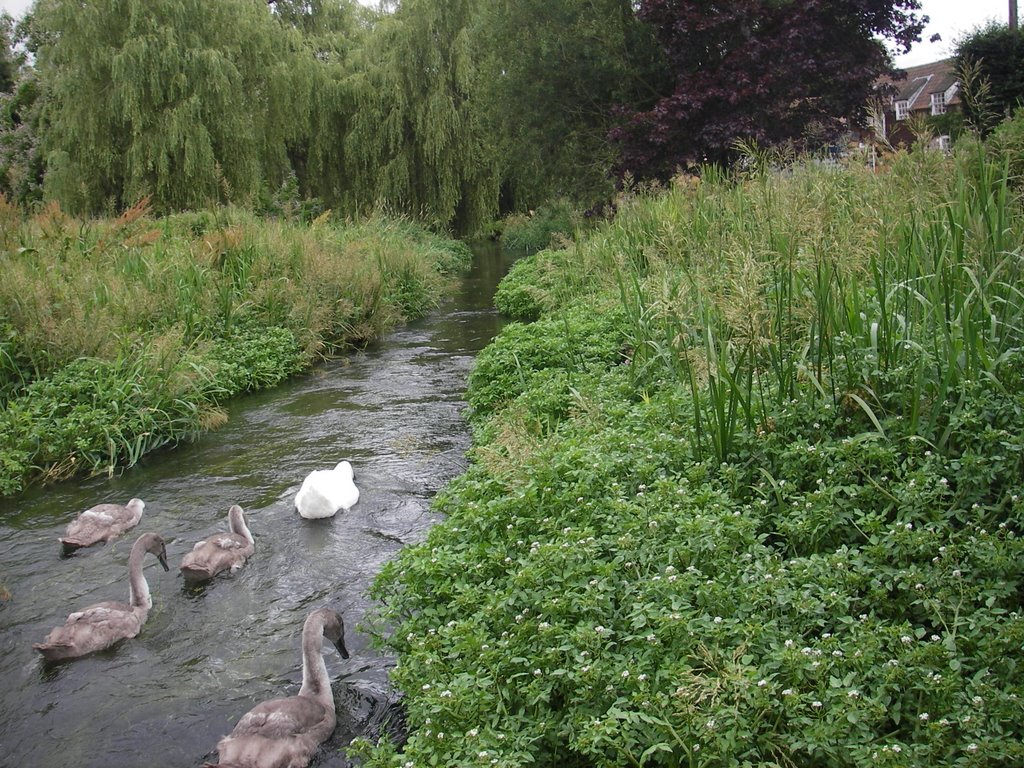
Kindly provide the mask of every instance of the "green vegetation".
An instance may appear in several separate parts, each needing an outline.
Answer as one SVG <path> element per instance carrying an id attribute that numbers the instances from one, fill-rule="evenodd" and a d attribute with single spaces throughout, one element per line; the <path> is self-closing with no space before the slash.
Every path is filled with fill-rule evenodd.
<path id="1" fill-rule="evenodd" d="M 502 221 L 501 242 L 505 248 L 530 252 L 549 247 L 554 239 L 568 240 L 574 236 L 580 227 L 580 217 L 569 201 L 562 199 L 539 206 L 537 210 L 508 216 Z"/>
<path id="2" fill-rule="evenodd" d="M 477 233 L 501 214 L 505 245 L 533 250 L 504 280 L 495 304 L 515 320 L 480 357 L 469 384 L 475 437 L 471 468 L 437 500 L 446 521 L 385 569 L 375 589 L 413 732 L 402 754 L 388 742 L 360 747 L 371 765 L 741 766 L 1018 765 L 1024 762 L 1022 475 L 1024 457 L 1021 118 L 1003 123 L 1022 69 L 993 67 L 992 51 L 1018 53 L 1020 38 L 982 30 L 985 53 L 960 51 L 966 125 L 990 141 L 961 140 L 956 158 L 925 151 L 896 155 L 879 175 L 857 165 L 786 164 L 751 143 L 806 148 L 859 120 L 872 84 L 890 65 L 883 38 L 905 50 L 923 29 L 919 0 L 851 0 L 845 4 L 698 0 L 401 0 L 369 10 L 356 0 L 40 0 L 22 23 L 0 20 L 0 496 L 37 481 L 116 470 L 223 421 L 226 398 L 272 384 L 431 306 L 467 252 L 428 232 Z M 575 209 L 616 212 L 585 231 Z M 931 123 L 959 135 L 957 115 Z M 335 226 L 329 211 L 366 223 Z"/>
<path id="3" fill-rule="evenodd" d="M 1011 184 L 1019 191 L 1024 185 L 1024 108 L 1018 108 L 1015 113 L 1013 119 L 1003 121 L 993 132 L 988 143 L 991 151 L 994 155 L 1008 158 Z"/>
<path id="4" fill-rule="evenodd" d="M 1024 295 L 1020 293 L 1024 218 L 1007 180 L 1007 159 L 963 142 L 955 158 L 932 152 L 900 153 L 887 173 L 807 163 L 772 172 L 770 157 L 749 155 L 746 174 L 729 177 L 705 167 L 701 179 L 677 178 L 671 188 L 619 201 L 616 219 L 566 250 L 536 253 L 509 277 L 538 322 L 510 324 L 479 359 L 469 391 L 476 433 L 471 466 L 436 501 L 446 520 L 387 566 L 375 586 L 386 645 L 400 656 L 392 679 L 404 693 L 411 736 L 400 752 L 388 742 L 360 745 L 369 765 L 743 766 L 1014 765 L 1024 762 L 1024 612 L 1024 488 Z"/>
<path id="5" fill-rule="evenodd" d="M 634 99 L 656 57 L 648 37 L 623 1 L 538 3 L 512 9 L 472 0 L 442 3 L 407 0 L 389 12 L 369 10 L 356 0 L 256 3 L 245 0 L 217 0 L 208 8 L 192 0 L 53 2 L 37 3 L 15 34 L 7 21 L 0 29 L 0 91 L 0 135 L 0 192 L 23 206 L 54 199 L 71 213 L 115 214 L 145 195 L 159 214 L 224 204 L 272 208 L 278 191 L 286 188 L 294 204 L 360 216 L 381 209 L 473 234 L 501 213 L 538 205 L 550 196 L 570 195 L 582 202 L 610 194 L 612 153 L 604 137 L 612 122 L 611 104 Z M 14 37 L 33 54 L 31 62 L 13 57 L 8 38 Z M 529 47 L 522 46 L 524 19 L 530 24 Z"/>
<path id="6" fill-rule="evenodd" d="M 984 136 L 988 135 L 998 123 L 1024 103 L 1024 30 L 1010 29 L 1008 25 L 991 21 L 986 25 L 969 32 L 956 42 L 954 59 L 964 85 L 973 87 L 966 88 L 963 100 L 965 116 Z"/>
<path id="7" fill-rule="evenodd" d="M 236 209 L 152 219 L 140 205 L 113 222 L 72 219 L 53 206 L 26 220 L 12 206 L 0 207 L 0 266 L 5 276 L 0 289 L 0 469 L 0 494 L 12 494 L 34 479 L 56 479 L 79 473 L 111 472 L 134 463 L 145 453 L 190 437 L 223 421 L 222 403 L 235 394 L 273 385 L 327 354 L 368 341 L 398 322 L 424 314 L 444 291 L 454 273 L 468 265 L 468 248 L 404 221 L 380 219 L 345 226 L 333 225 L 324 217 L 310 225 L 260 219 Z"/>
<path id="8" fill-rule="evenodd" d="M 0 18 L 0 192 L 23 207 L 53 200 L 75 215 L 116 215 L 144 196 L 160 214 L 219 205 L 261 207 L 284 188 L 299 206 L 359 217 L 381 209 L 474 235 L 498 217 L 566 199 L 582 210 L 608 198 L 622 178 L 662 178 L 698 157 L 726 157 L 736 138 L 788 143 L 859 118 L 871 85 L 889 66 L 883 37 L 903 48 L 920 33 L 919 0 L 849 0 L 843 11 L 765 0 L 737 0 L 728 7 L 702 0 L 519 0 L 514 4 L 479 0 L 401 0 L 367 8 L 358 0 L 94 0 L 40 0 L 17 25 Z M 756 48 L 771 54 L 743 56 Z"/>
<path id="9" fill-rule="evenodd" d="M 299 113 L 295 102 L 309 85 L 297 60 L 286 74 L 277 68 L 291 63 L 286 32 L 267 22 L 267 10 L 256 4 L 231 0 L 208 4 L 195 0 L 128 1 L 99 0 L 85 9 L 74 3 L 58 2 L 38 9 L 36 34 L 47 41 L 38 48 L 38 66 L 48 82 L 46 194 L 70 211 L 122 210 L 143 196 L 150 196 L 157 211 L 179 210 L 230 201 L 245 203 L 254 198 L 264 175 L 272 182 L 280 179 L 287 164 L 286 143 L 295 137 L 301 122 L 279 119 L 279 115 Z M 203 17 L 203 24 L 182 22 Z"/>

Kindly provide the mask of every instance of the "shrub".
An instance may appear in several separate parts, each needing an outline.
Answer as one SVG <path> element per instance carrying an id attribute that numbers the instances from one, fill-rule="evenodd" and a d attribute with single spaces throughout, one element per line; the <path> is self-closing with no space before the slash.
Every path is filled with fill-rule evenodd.
<path id="1" fill-rule="evenodd" d="M 498 409 L 531 387 L 531 381 L 538 372 L 552 368 L 581 371 L 591 364 L 609 366 L 621 361 L 622 345 L 621 312 L 595 313 L 587 305 L 579 304 L 569 309 L 546 317 L 531 325 L 513 323 L 506 326 L 491 345 L 480 353 L 469 378 L 467 399 L 473 410 L 474 418 L 481 418 Z"/>
<path id="2" fill-rule="evenodd" d="M 210 372 L 209 392 L 217 396 L 211 399 L 219 401 L 246 392 L 272 387 L 304 368 L 301 350 L 294 336 L 288 329 L 278 327 L 240 330 L 214 342 L 205 356 Z"/>
<path id="3" fill-rule="evenodd" d="M 1019 192 L 1024 186 L 1024 108 L 1018 108 L 1011 119 L 1006 120 L 999 124 L 993 133 L 989 142 L 989 153 L 997 163 L 1007 163 L 1009 170 L 1009 175 L 1013 185 Z"/>
<path id="4" fill-rule="evenodd" d="M 554 239 L 561 238 L 566 241 L 574 236 L 579 226 L 579 216 L 573 207 L 566 200 L 557 200 L 541 206 L 527 214 L 518 214 L 507 217 L 503 224 L 501 238 L 502 245 L 510 250 L 535 251 L 551 246 Z"/>
<path id="5" fill-rule="evenodd" d="M 709 170 L 700 180 L 622 205 L 614 222 L 573 247 L 575 269 L 556 274 L 544 294 L 559 300 L 532 325 L 510 324 L 480 356 L 468 389 L 475 420 L 473 463 L 435 502 L 445 521 L 387 565 L 374 586 L 385 645 L 400 656 L 391 679 L 404 693 L 411 734 L 401 752 L 387 741 L 358 747 L 370 765 L 746 766 L 1015 765 L 1024 762 L 1024 603 L 1024 399 L 1020 283 L 1022 220 L 999 167 L 967 145 L 956 159 L 929 152 L 898 156 L 887 175 L 803 166 L 727 179 Z M 545 278 L 535 263 L 514 279 L 530 289 Z M 614 312 L 602 312 L 610 294 L 619 300 Z"/>
<path id="6" fill-rule="evenodd" d="M 507 274 L 500 282 L 494 297 L 494 305 L 500 313 L 512 319 L 527 322 L 537 319 L 544 309 L 540 293 L 542 289 L 538 275 L 539 264 L 538 253 L 520 259 L 515 262 Z"/>
<path id="7" fill-rule="evenodd" d="M 469 250 L 409 222 L 378 219 L 335 227 L 325 217 L 308 226 L 293 222 L 260 220 L 240 210 L 224 209 L 151 219 L 143 202 L 114 221 L 77 221 L 51 205 L 30 218 L 14 217 L 15 231 L 5 231 L 0 260 L 6 278 L 0 282 L 0 401 L 8 405 L 0 420 L 0 493 L 13 493 L 33 479 L 57 479 L 78 473 L 109 472 L 134 464 L 146 451 L 184 440 L 224 420 L 218 405 L 234 394 L 272 386 L 330 352 L 368 341 L 398 322 L 423 315 L 449 289 L 451 273 L 468 265 Z"/>
<path id="8" fill-rule="evenodd" d="M 940 456 L 902 435 L 832 438 L 833 410 L 779 412 L 770 440 L 750 434 L 751 452 L 724 466 L 691 458 L 692 428 L 676 418 L 690 408 L 684 391 L 671 387 L 629 404 L 619 400 L 628 372 L 620 367 L 584 376 L 582 397 L 617 397 L 594 406 L 605 418 L 566 421 L 525 458 L 515 481 L 497 479 L 480 463 L 444 491 L 435 508 L 447 516 L 422 545 L 405 550 L 383 573 L 375 592 L 395 630 L 387 642 L 401 657 L 392 679 L 406 695 L 412 733 L 401 757 L 386 745 L 364 748 L 373 765 L 478 763 L 483 753 L 504 765 L 561 763 L 578 766 L 783 764 L 798 766 L 1013 763 L 1023 758 L 1020 727 L 1024 687 L 1013 670 L 1021 663 L 1024 505 L 1019 495 L 1020 404 L 990 388 L 971 396 L 966 412 L 1000 412 L 999 439 L 981 439 L 955 459 Z M 985 465 L 1009 480 L 991 487 L 969 478 Z M 553 379 L 535 379 L 539 391 L 549 391 Z"/>
<path id="9" fill-rule="evenodd" d="M 114 361 L 80 358 L 50 375 L 32 382 L 23 393 L 9 401 L 0 418 L 0 445 L 4 446 L 3 476 L 0 486 L 11 492 L 21 488 L 29 472 L 36 472 L 46 479 L 55 480 L 81 473 L 113 472 L 118 467 L 131 466 L 147 452 L 195 434 L 200 430 L 200 404 L 174 396 L 166 385 L 173 377 L 150 367 L 145 359 L 120 358 Z"/>
<path id="10" fill-rule="evenodd" d="M 569 298 L 579 293 L 586 293 L 585 287 L 588 283 L 586 276 L 577 276 L 578 284 L 566 276 L 571 273 L 576 274 L 581 266 L 576 258 L 578 251 L 574 246 L 563 250 L 543 250 L 518 260 L 500 282 L 494 298 L 494 303 L 499 312 L 515 320 L 532 321 L 544 314 L 565 304 Z M 595 285 L 591 282 L 588 287 L 593 291 Z"/>

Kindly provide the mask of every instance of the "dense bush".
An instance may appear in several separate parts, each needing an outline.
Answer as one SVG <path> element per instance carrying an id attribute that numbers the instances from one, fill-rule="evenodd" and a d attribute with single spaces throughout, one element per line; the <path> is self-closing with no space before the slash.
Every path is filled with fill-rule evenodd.
<path id="1" fill-rule="evenodd" d="M 0 416 L 0 453 L 3 473 L 0 477 L 0 491 L 8 494 L 18 491 L 31 471 L 40 471 L 46 479 L 57 479 L 84 472 L 114 471 L 118 466 L 135 463 L 141 455 L 174 440 L 196 434 L 200 428 L 200 403 L 179 398 L 153 370 L 149 370 L 143 361 L 120 359 L 112 361 L 81 358 L 70 363 L 51 375 L 32 382 L 21 395 L 11 400 Z"/>
<path id="2" fill-rule="evenodd" d="M 540 251 L 517 260 L 499 285 L 494 298 L 494 303 L 499 312 L 515 320 L 528 321 L 537 319 L 541 314 L 562 305 L 564 301 L 566 274 L 578 270 L 580 266 L 574 262 L 572 249 L 558 250 L 553 249 Z"/>
<path id="3" fill-rule="evenodd" d="M 517 454 L 518 473 L 498 477 L 482 462 L 449 488 L 436 507 L 449 519 L 388 568 L 378 588 L 389 619 L 399 622 L 390 644 L 401 654 L 394 680 L 406 692 L 414 731 L 401 760 L 476 765 L 482 752 L 508 766 L 537 762 L 577 765 L 780 764 L 815 766 L 883 764 L 1011 764 L 1024 758 L 1021 745 L 1024 686 L 1015 671 L 1021 663 L 1024 501 L 1020 499 L 1022 400 L 981 385 L 964 406 L 957 425 L 970 449 L 943 457 L 898 431 L 904 420 L 887 421 L 888 440 L 870 433 L 838 438 L 848 417 L 830 408 L 780 410 L 771 433 L 750 436 L 734 461 L 724 465 L 691 459 L 694 434 L 684 417 L 693 405 L 677 387 L 631 399 L 628 371 L 620 367 L 579 382 L 589 413 L 534 442 L 532 452 Z"/>
<path id="4" fill-rule="evenodd" d="M 566 241 L 572 238 L 579 227 L 579 217 L 576 210 L 568 201 L 558 200 L 538 207 L 536 211 L 531 211 L 526 214 L 515 214 L 508 217 L 503 222 L 501 238 L 502 245 L 510 250 L 536 251 L 551 246 L 553 240 L 561 239 Z"/>
<path id="5" fill-rule="evenodd" d="M 582 372 L 590 363 L 608 365 L 621 361 L 623 340 L 621 314 L 616 312 L 597 313 L 583 303 L 559 315 L 545 318 L 530 325 L 515 323 L 508 325 L 492 344 L 480 353 L 470 377 L 468 399 L 476 417 L 486 416 L 531 387 L 532 378 L 544 369 L 553 367 Z"/>
<path id="6" fill-rule="evenodd" d="M 1019 107 L 1024 96 L 1024 31 L 1010 28 L 993 20 L 988 25 L 975 29 L 956 42 L 955 60 L 956 67 L 962 72 L 973 65 L 977 67 L 977 77 L 984 82 L 984 98 L 979 101 L 973 89 L 982 84 L 973 82 L 962 99 L 966 117 L 987 135 L 997 121 Z"/>
<path id="7" fill-rule="evenodd" d="M 543 309 L 542 300 L 538 294 L 540 289 L 538 277 L 539 262 L 537 253 L 519 259 L 514 263 L 508 273 L 501 281 L 494 297 L 494 305 L 501 314 L 518 321 L 532 321 L 539 317 Z"/>
<path id="8" fill-rule="evenodd" d="M 1011 766 L 1024 762 L 1024 542 L 1024 398 L 1019 275 L 1024 226 L 996 162 L 928 154 L 898 157 L 889 175 L 806 167 L 727 180 L 713 175 L 621 208 L 616 221 L 573 250 L 581 271 L 608 276 L 585 285 L 571 272 L 550 294 L 573 302 L 530 325 L 510 324 L 480 357 L 469 386 L 477 426 L 470 470 L 441 494 L 435 507 L 447 519 L 386 567 L 375 587 L 388 646 L 400 655 L 392 680 L 404 693 L 411 733 L 401 750 L 385 741 L 358 748 L 371 765 L 749 766 Z M 602 330 L 608 354 L 579 365 L 557 338 L 582 325 Z M 601 312 L 609 295 L 620 298 L 615 312 Z"/>
<path id="9" fill-rule="evenodd" d="M 219 401 L 245 392 L 272 387 L 305 367 L 300 347 L 292 333 L 285 328 L 272 327 L 237 331 L 213 343 L 202 358 L 198 362 L 207 364 L 212 376 L 212 399 Z"/>
<path id="10" fill-rule="evenodd" d="M 992 154 L 996 157 L 1008 163 L 1010 176 L 1014 187 L 1018 190 L 1024 189 L 1024 108 L 1018 108 L 1014 113 L 1013 117 L 1000 123 L 993 133 L 989 142 Z"/>
<path id="11" fill-rule="evenodd" d="M 237 210 L 205 211 L 152 220 L 141 205 L 114 222 L 78 222 L 52 207 L 27 220 L 10 207 L 1 207 L 0 261 L 6 278 L 0 285 L 0 398 L 6 407 L 0 415 L 0 494 L 13 494 L 34 478 L 56 479 L 79 473 L 117 471 L 155 448 L 184 440 L 223 421 L 222 402 L 237 393 L 272 386 L 332 351 L 363 343 L 400 321 L 420 316 L 434 306 L 457 271 L 469 265 L 469 249 L 407 222 L 380 219 L 341 227 L 320 219 L 310 226 L 293 222 L 261 220 Z"/>

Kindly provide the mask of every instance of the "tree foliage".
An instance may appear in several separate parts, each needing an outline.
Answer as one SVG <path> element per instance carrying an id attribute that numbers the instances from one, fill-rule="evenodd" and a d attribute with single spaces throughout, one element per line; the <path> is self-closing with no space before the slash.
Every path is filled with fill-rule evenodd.
<path id="1" fill-rule="evenodd" d="M 1009 115 L 1018 107 L 1024 104 L 1024 29 L 1011 30 L 1007 25 L 993 23 L 976 30 L 957 42 L 955 56 L 956 67 L 961 73 L 961 81 L 971 85 L 974 91 L 965 92 L 963 100 L 965 115 L 970 122 L 982 128 L 983 134 L 992 128 L 990 115 L 997 119 Z M 984 98 L 979 99 L 979 87 L 984 89 Z M 963 77 L 965 72 L 971 72 L 971 77 Z"/>
<path id="2" fill-rule="evenodd" d="M 458 230 L 474 230 L 496 210 L 498 186 L 494 145 L 487 137 L 476 100 L 479 86 L 473 53 L 472 26 L 478 0 L 405 0 L 394 13 L 381 18 L 353 80 L 356 103 L 351 130 L 344 146 L 351 159 L 355 181 L 350 206 L 384 204 L 395 210 L 442 224 L 453 223 Z"/>
<path id="3" fill-rule="evenodd" d="M 499 143 L 507 201 L 513 208 L 536 207 L 546 200 L 561 197 L 581 199 L 607 191 L 616 155 L 607 140 L 616 103 L 644 107 L 656 96 L 662 61 L 647 26 L 637 20 L 630 0 L 503 0 L 483 4 L 476 25 L 484 104 L 494 140 Z"/>
<path id="4" fill-rule="evenodd" d="M 628 0 L 487 2 L 476 0 L 406 0 L 372 12 L 356 0 L 210 0 L 200 14 L 196 0 L 102 0 L 88 5 L 62 0 L 41 0 L 33 37 L 46 98 L 47 193 L 73 210 L 118 209 L 147 194 L 162 211 L 228 200 L 311 198 L 349 215 L 381 206 L 466 231 L 478 229 L 496 216 L 502 189 L 507 209 L 536 206 L 559 194 L 585 200 L 608 193 L 615 153 L 606 140 L 613 104 L 648 105 L 657 94 L 658 50 Z"/>
<path id="5" fill-rule="evenodd" d="M 14 49 L 14 19 L 8 14 L 3 12 L 0 16 L 0 93 L 6 93 L 11 91 L 15 84 L 19 61 Z"/>
<path id="6" fill-rule="evenodd" d="M 355 0 L 311 0 L 307 2 L 291 0 L 275 3 L 275 11 L 285 23 L 301 31 L 302 42 L 313 63 L 306 119 L 300 138 L 289 145 L 292 170 L 296 175 L 303 196 L 320 198 L 328 205 L 346 210 L 346 199 L 351 203 L 353 180 L 350 170 L 351 161 L 345 149 L 345 138 L 351 130 L 352 115 L 355 108 L 354 82 L 352 76 L 373 26 L 375 14 Z"/>
<path id="7" fill-rule="evenodd" d="M 26 26 L 35 64 L 21 96 L 6 100 L 0 147 L 17 147 L 22 200 L 36 195 L 45 170 L 45 194 L 73 211 L 119 210 L 148 195 L 159 212 L 226 202 L 255 203 L 264 211 L 321 211 L 325 206 L 349 216 L 382 207 L 463 231 L 478 230 L 501 212 L 522 211 L 558 197 L 589 205 L 610 193 L 615 169 L 643 177 L 665 177 L 681 165 L 728 159 L 737 138 L 772 144 L 798 139 L 812 123 L 827 131 L 858 117 L 872 81 L 890 64 L 880 37 L 907 47 L 922 29 L 917 0 L 615 0 L 394 0 L 370 10 L 358 0 L 38 0 Z"/>
<path id="8" fill-rule="evenodd" d="M 50 89 L 46 142 L 48 153 L 47 192 L 72 210 L 116 209 L 148 195 L 159 210 L 186 208 L 218 201 L 251 199 L 265 179 L 283 176 L 288 166 L 285 145 L 294 128 L 287 115 L 301 111 L 301 101 L 309 87 L 303 76 L 307 71 L 265 5 L 251 0 L 96 0 L 87 4 L 64 0 L 42 0 L 37 7 L 38 65 Z"/>
<path id="9" fill-rule="evenodd" d="M 919 37 L 925 20 L 917 16 L 919 0 L 735 0 L 725 4 L 711 0 L 640 0 L 638 15 L 653 26 L 672 71 L 673 83 L 650 110 L 623 110 L 622 123 L 612 134 L 623 151 L 622 168 L 642 177 L 666 177 L 676 169 L 707 161 L 728 161 L 738 138 L 773 145 L 799 139 L 812 123 L 828 132 L 860 117 L 874 80 L 892 66 L 881 38 L 893 39 L 904 51 Z"/>
<path id="10" fill-rule="evenodd" d="M 0 17 L 0 193 L 10 201 L 25 204 L 41 198 L 44 166 L 39 140 L 41 122 L 42 86 L 36 70 L 25 66 L 25 55 L 19 44 L 23 41 L 24 25 L 16 25 L 11 17 L 5 14 Z"/>

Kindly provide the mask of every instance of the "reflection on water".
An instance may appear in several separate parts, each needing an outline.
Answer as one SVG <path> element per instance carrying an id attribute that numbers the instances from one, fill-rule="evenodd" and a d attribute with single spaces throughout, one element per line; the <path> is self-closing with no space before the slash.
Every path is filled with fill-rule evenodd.
<path id="1" fill-rule="evenodd" d="M 65 483 L 0 502 L 0 580 L 12 596 L 0 604 L 0 756 L 11 766 L 192 766 L 214 757 L 215 744 L 249 708 L 263 699 L 295 694 L 301 682 L 299 635 L 307 612 L 328 603 L 344 614 L 350 660 L 342 660 L 327 642 L 323 650 L 339 707 L 339 728 L 313 761 L 316 766 L 346 766 L 341 749 L 376 717 L 388 695 L 386 680 L 390 659 L 378 655 L 358 626 L 368 606 L 365 593 L 376 572 L 403 544 L 420 540 L 433 520 L 428 501 L 439 488 L 462 470 L 470 436 L 462 418 L 464 382 L 475 355 L 498 331 L 502 322 L 490 308 L 493 290 L 512 260 L 496 249 L 483 247 L 456 295 L 431 316 L 395 332 L 368 350 L 339 359 L 272 391 L 254 394 L 232 405 L 230 423 L 193 445 L 153 456 L 124 476 Z M 166 540 L 171 573 L 166 573 L 149 557 L 145 570 L 155 604 L 141 635 L 103 653 L 56 666 L 44 666 L 31 646 L 71 612 L 96 602 L 128 599 L 127 562 L 132 541 L 145 531 L 158 531 Z M 227 508 L 236 502 L 244 507 L 257 552 L 237 574 L 220 576 L 205 587 L 185 587 L 176 567 L 198 540 L 226 528 Z M 123 503 L 134 495 L 146 501 L 140 526 L 116 541 L 61 559 L 58 537 L 75 513 L 102 501 Z M 333 466 L 344 457 L 353 462 L 361 495 L 357 506 L 328 520 L 303 520 L 291 503 L 306 472 Z"/>

